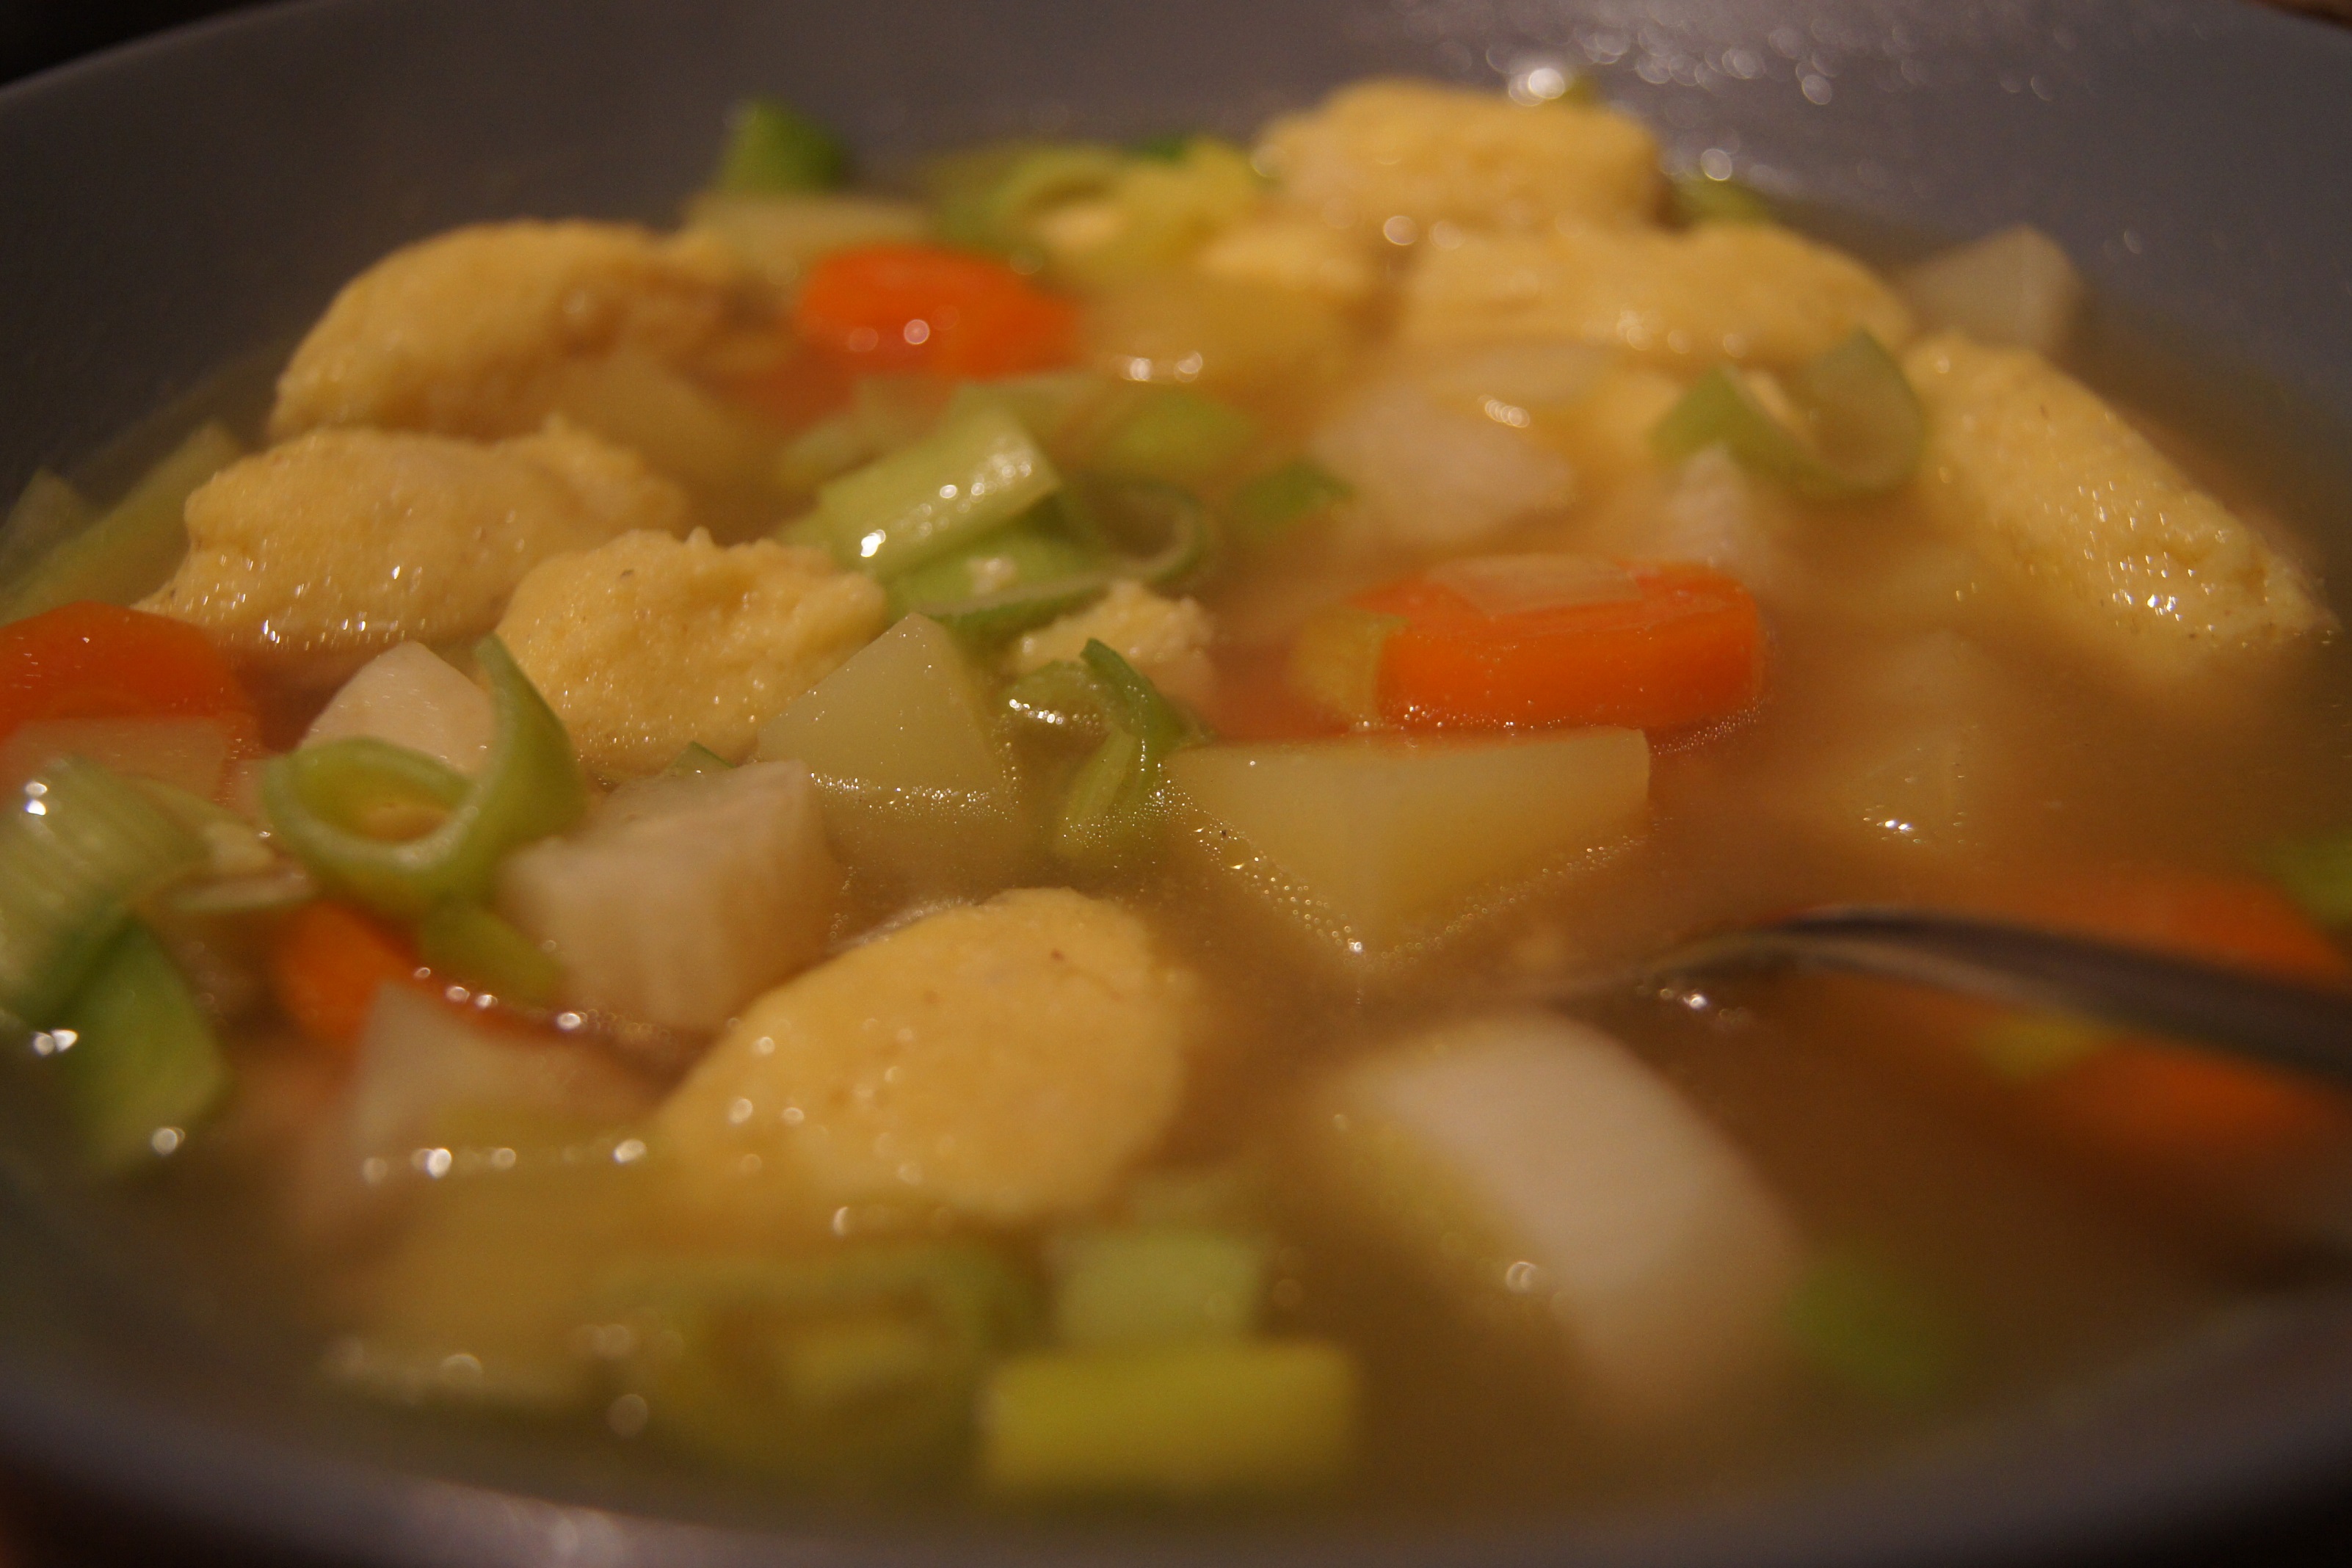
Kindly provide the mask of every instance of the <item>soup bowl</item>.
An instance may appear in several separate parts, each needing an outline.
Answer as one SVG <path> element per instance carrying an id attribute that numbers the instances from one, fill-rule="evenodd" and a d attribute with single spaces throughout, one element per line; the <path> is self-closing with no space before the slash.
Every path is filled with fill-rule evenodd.
<path id="1" fill-rule="evenodd" d="M 398 243 L 467 221 L 529 215 L 666 220 L 705 174 L 720 114 L 746 94 L 776 93 L 844 132 L 871 166 L 1009 131 L 1131 136 L 1196 125 L 1234 133 L 1349 79 L 1394 71 L 1491 86 L 1534 69 L 1585 72 L 1656 129 L 1672 164 L 1732 172 L 1780 198 L 1812 228 L 1882 259 L 2022 221 L 2058 237 L 2094 287 L 2084 360 L 2235 447 L 2286 509 L 2321 524 L 2352 519 L 2343 437 L 2352 431 L 2352 236 L 2339 198 L 2352 132 L 2352 33 L 2214 0 L 1205 0 L 1181 8 L 877 0 L 853 6 L 748 0 L 310 0 L 193 28 L 1 92 L 0 480 L 89 455 L 229 364 L 267 362 L 354 271 Z M 79 1188 L 12 1096 L 0 1128 L 0 1453 L 62 1491 L 246 1561 L 265 1551 L 366 1563 L 927 1563 L 945 1560 L 1732 1564 L 1971 1562 L 2134 1549 L 2314 1494 L 2352 1465 L 2352 1289 L 2282 1286 L 2123 1372 L 1916 1441 L 1836 1476 L 1570 1518 L 1358 1524 L 1345 1517 L 1020 1521 L 779 1505 L 585 1453 L 353 1411 L 309 1391 L 269 1330 L 229 1310 L 173 1261 L 172 1238 Z"/>

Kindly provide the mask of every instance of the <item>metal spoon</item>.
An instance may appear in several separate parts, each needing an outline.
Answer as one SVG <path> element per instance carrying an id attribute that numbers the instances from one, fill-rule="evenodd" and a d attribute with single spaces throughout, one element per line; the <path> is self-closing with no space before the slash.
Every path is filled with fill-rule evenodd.
<path id="1" fill-rule="evenodd" d="M 1901 907 L 1833 906 L 1695 940 L 1624 971 L 1579 976 L 1550 990 L 1558 1000 L 1633 984 L 1666 989 L 1705 975 L 1791 969 L 1845 972 L 1900 980 L 2022 1007 L 2059 1011 L 2221 1048 L 2248 1058 L 2352 1084 L 2352 990 L 2305 984 L 2013 923 Z"/>

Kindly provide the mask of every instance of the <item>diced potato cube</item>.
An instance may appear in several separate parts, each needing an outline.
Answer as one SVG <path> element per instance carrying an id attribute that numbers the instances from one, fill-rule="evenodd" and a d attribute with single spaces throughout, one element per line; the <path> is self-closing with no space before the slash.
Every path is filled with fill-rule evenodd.
<path id="1" fill-rule="evenodd" d="M 1524 337 L 1565 337 L 1622 348 L 1664 368 L 1696 372 L 1723 359 L 1777 367 L 1802 363 L 1831 349 L 1858 328 L 1866 328 L 1892 349 L 1911 337 L 1911 315 L 1901 300 L 1866 268 L 1841 253 L 1769 224 L 1716 224 L 1679 232 L 1588 227 L 1533 236 L 1466 236 L 1454 246 L 1431 248 L 1408 281 L 1399 333 L 1403 342 L 1423 344 L 1477 342 Z"/>
<path id="2" fill-rule="evenodd" d="M 2280 647 L 2323 628 L 2330 620 L 2298 566 L 2176 468 L 2097 395 L 2030 352 L 1988 348 L 1948 333 L 1913 349 L 1904 364 L 1928 413 L 1928 443 L 1921 462 L 1920 498 L 1936 522 L 2006 574 L 2045 616 L 2112 668 L 2158 686 L 2210 670 L 2236 655 Z"/>
<path id="3" fill-rule="evenodd" d="M 2017 346 L 2054 357 L 2072 334 L 2084 293 L 2083 281 L 2064 250 L 2049 235 L 2021 224 L 1940 254 L 1906 271 L 1899 280 L 1904 294 L 1927 327 L 1958 329 L 1981 343 Z"/>
<path id="4" fill-rule="evenodd" d="M 1536 513 L 1562 509 L 1576 496 L 1575 474 L 1564 458 L 1513 428 L 1481 414 L 1444 406 L 1413 381 L 1397 380 L 1377 384 L 1347 401 L 1311 437 L 1312 455 L 1354 489 L 1363 515 L 1386 542 L 1421 549 L 1464 546 Z"/>
<path id="5" fill-rule="evenodd" d="M 1276 904 L 1339 938 L 1351 954 L 1398 943 L 1420 926 L 1444 923 L 1480 892 L 1626 835 L 1638 826 L 1646 801 L 1650 763 L 1645 738 L 1639 730 L 1591 729 L 1531 738 L 1465 740 L 1354 737 L 1286 742 L 1208 745 L 1179 752 L 1165 764 L 1171 784 L 1205 820 L 1194 836 L 1222 866 Z"/>
<path id="6" fill-rule="evenodd" d="M 1516 1294 L 1549 1306 L 1600 1409 L 1629 1428 L 1658 1428 L 1748 1384 L 1777 1360 L 1779 1317 L 1800 1273 L 1797 1227 L 1739 1152 L 1688 1106 L 1666 1081 L 1603 1033 L 1554 1016 L 1501 1015 L 1456 1024 L 1344 1069 L 1316 1103 L 1308 1124 L 1325 1169 L 1367 1222 L 1412 1249 L 1440 1278 L 1493 1295 Z M 1447 1234 L 1469 1240 L 1466 1258 L 1448 1257 Z"/>
<path id="7" fill-rule="evenodd" d="M 1026 822 L 968 658 L 945 628 L 927 617 L 909 615 L 760 730 L 758 756 L 798 761 L 809 768 L 824 797 L 828 828 L 848 859 L 921 879 L 958 885 L 996 878 L 1016 861 L 1026 842 Z"/>
<path id="8" fill-rule="evenodd" d="M 1268 127 L 1257 153 L 1275 174 L 1281 200 L 1319 221 L 1375 239 L 1398 217 L 1412 226 L 1405 241 L 1443 223 L 1475 228 L 1531 231 L 1565 220 L 1637 225 L 1655 216 L 1660 192 L 1656 142 L 1640 121 L 1608 110 L 1562 103 L 1523 106 L 1499 95 L 1414 79 L 1365 81 L 1339 90 L 1315 110 L 1277 119 Z"/>
<path id="9" fill-rule="evenodd" d="M 818 799 L 804 769 L 791 763 L 751 763 L 735 770 L 634 782 L 607 800 L 586 831 L 569 838 L 541 840 L 510 855 L 499 870 L 499 911 L 561 961 L 564 1001 L 683 1029 L 718 1029 L 746 1003 L 820 956 L 841 891 L 842 875 L 825 842 Z"/>
<path id="10" fill-rule="evenodd" d="M 567 1039 L 528 1039 L 485 1027 L 439 998 L 405 985 L 383 985 L 367 1016 L 341 1126 L 327 1131 L 324 1155 L 349 1163 L 319 1184 L 362 1177 L 373 1188 L 398 1174 L 436 1178 L 430 1153 L 457 1129 L 535 1129 L 551 1121 L 591 1129 L 633 1122 L 653 1104 L 649 1084 L 600 1048 Z"/>
<path id="11" fill-rule="evenodd" d="M 1194 1023 L 1195 977 L 1161 956 L 1142 921 L 1114 905 L 1063 889 L 1022 889 L 927 917 L 858 946 L 758 1000 L 664 1104 L 656 1122 L 664 1153 L 698 1197 L 719 1211 L 789 1215 L 866 1201 L 944 1205 L 994 1223 L 1013 1224 L 1094 1208 L 1160 1137 L 1178 1107 Z"/>
<path id="12" fill-rule="evenodd" d="M 488 695 L 422 643 L 404 643 L 373 658 L 341 688 L 311 724 L 303 740 L 305 745 L 352 737 L 372 737 L 420 752 L 468 774 L 478 771 L 486 758 L 495 726 Z"/>

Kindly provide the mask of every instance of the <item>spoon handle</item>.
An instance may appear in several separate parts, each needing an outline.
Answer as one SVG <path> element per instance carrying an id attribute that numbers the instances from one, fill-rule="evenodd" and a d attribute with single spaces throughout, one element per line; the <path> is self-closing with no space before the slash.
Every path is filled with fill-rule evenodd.
<path id="1" fill-rule="evenodd" d="M 1654 982 L 1728 972 L 1793 968 L 1847 972 L 1901 980 L 2024 1007 L 2053 1010 L 2219 1047 L 2255 1060 L 2352 1084 L 2352 991 L 2289 981 L 2085 938 L 1992 921 L 1895 908 L 1842 906 L 1811 910 L 1775 922 L 1699 940 L 1643 965 L 1643 977 Z"/>

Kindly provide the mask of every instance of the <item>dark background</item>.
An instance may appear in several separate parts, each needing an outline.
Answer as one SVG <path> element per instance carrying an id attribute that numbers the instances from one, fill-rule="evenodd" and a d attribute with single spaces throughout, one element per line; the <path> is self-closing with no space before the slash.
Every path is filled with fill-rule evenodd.
<path id="1" fill-rule="evenodd" d="M 81 1568 L 99 1563 L 168 1564 L 225 1561 L 194 1542 L 159 1539 L 108 1510 L 31 1489 L 0 1472 L 0 1568 Z M 236 10 L 257 8 L 258 0 L 0 0 L 0 82 L 12 80 L 150 33 Z M 2340 1504 L 2309 1509 L 2203 1541 L 2187 1542 L 2160 1560 L 2101 1564 L 2099 1568 L 2316 1568 L 2352 1565 L 2352 1510 Z M 2282 0 L 2298 8 L 2352 18 L 2352 0 Z"/>
<path id="2" fill-rule="evenodd" d="M 247 5 L 229 0 L 0 0 L 0 80 L 9 80 L 139 36 Z"/>

